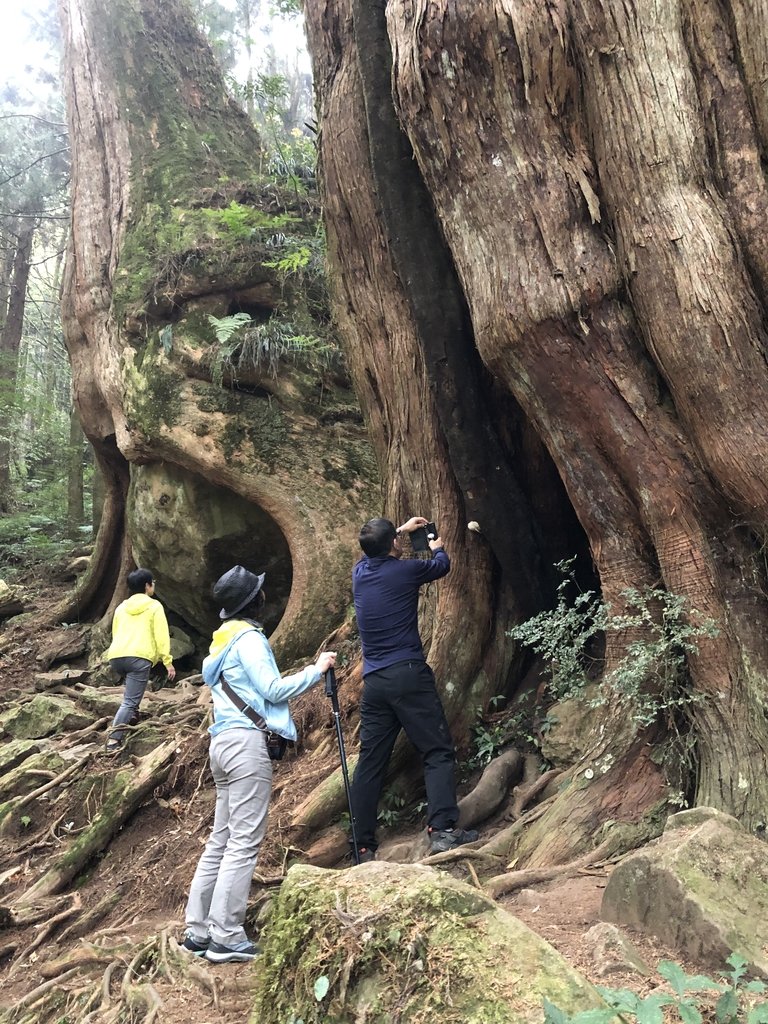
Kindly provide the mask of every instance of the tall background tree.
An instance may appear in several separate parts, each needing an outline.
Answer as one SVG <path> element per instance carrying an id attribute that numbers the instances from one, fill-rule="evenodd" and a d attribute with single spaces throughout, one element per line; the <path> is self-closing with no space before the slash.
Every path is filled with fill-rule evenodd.
<path id="1" fill-rule="evenodd" d="M 27 14 L 25 49 L 35 64 L 19 71 L 11 61 L 0 99 L 0 377 L 0 399 L 3 411 L 0 433 L 0 511 L 4 513 L 3 541 L 24 532 L 23 516 L 36 515 L 52 528 L 66 488 L 59 469 L 66 456 L 71 402 L 69 365 L 63 345 L 59 312 L 59 293 L 68 220 L 68 135 L 58 74 L 59 40 L 55 6 L 43 4 Z M 82 452 L 78 472 L 82 477 Z"/>

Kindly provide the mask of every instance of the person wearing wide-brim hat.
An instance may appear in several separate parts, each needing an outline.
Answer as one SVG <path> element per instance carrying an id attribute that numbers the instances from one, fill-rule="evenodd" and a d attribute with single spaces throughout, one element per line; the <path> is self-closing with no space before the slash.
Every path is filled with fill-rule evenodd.
<path id="1" fill-rule="evenodd" d="M 214 632 L 208 656 L 203 661 L 202 676 L 212 692 L 214 721 L 211 727 L 210 763 L 217 793 L 213 830 L 195 871 L 186 908 L 186 934 L 181 948 L 216 963 L 252 960 L 259 950 L 243 930 L 248 894 L 261 842 L 265 836 L 272 781 L 272 766 L 267 747 L 267 731 L 295 741 L 297 734 L 287 701 L 315 685 L 335 662 L 335 652 L 322 652 L 317 662 L 292 675 L 281 678 L 269 644 L 258 621 L 265 603 L 264 573 L 256 574 L 237 564 L 214 584 L 213 596 L 222 607 L 219 614 L 224 623 Z"/>

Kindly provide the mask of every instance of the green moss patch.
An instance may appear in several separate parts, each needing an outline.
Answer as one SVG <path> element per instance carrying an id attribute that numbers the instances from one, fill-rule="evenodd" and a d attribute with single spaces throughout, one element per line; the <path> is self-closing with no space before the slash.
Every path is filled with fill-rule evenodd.
<path id="1" fill-rule="evenodd" d="M 569 1013 L 603 1005 L 596 991 L 568 965 L 553 948 L 475 889 L 431 868 L 377 862 L 338 873 L 304 866 L 291 868 L 262 935 L 263 953 L 256 964 L 256 992 L 252 1024 L 279 1024 L 299 1018 L 307 1024 L 323 1021 L 408 1021 L 412 1024 L 429 1024 L 437 1018 L 448 1024 L 509 1024 L 542 1021 L 542 999 L 546 997 Z"/>

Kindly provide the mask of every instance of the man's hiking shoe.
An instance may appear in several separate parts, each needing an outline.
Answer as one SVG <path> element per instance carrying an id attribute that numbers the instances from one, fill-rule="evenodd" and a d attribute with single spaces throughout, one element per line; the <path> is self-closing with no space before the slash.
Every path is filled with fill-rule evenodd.
<path id="1" fill-rule="evenodd" d="M 376 855 L 375 851 L 369 848 L 363 847 L 358 849 L 358 864 L 367 863 L 376 860 Z"/>
<path id="2" fill-rule="evenodd" d="M 208 961 L 213 963 L 246 962 L 253 960 L 260 952 L 260 948 L 254 943 L 246 942 L 230 947 L 211 941 L 208 946 L 205 956 Z"/>
<path id="3" fill-rule="evenodd" d="M 205 957 L 210 945 L 210 941 L 207 937 L 203 940 L 198 940 L 188 933 L 180 944 L 180 948 L 186 952 L 198 957 Z"/>
<path id="4" fill-rule="evenodd" d="M 123 748 L 123 743 L 121 740 L 113 739 L 108 739 L 105 745 L 105 754 L 118 754 Z"/>
<path id="5" fill-rule="evenodd" d="M 430 849 L 430 853 L 434 854 L 447 851 L 459 846 L 474 842 L 479 838 L 478 832 L 473 829 L 464 830 L 456 828 L 448 830 L 433 830 L 431 827 L 428 831 Z"/>

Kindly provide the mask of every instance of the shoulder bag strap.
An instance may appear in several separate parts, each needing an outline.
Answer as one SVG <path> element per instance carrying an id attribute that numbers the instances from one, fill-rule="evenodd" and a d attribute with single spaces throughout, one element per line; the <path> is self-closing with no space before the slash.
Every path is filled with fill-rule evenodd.
<path id="1" fill-rule="evenodd" d="M 220 676 L 220 681 L 222 690 L 239 711 L 245 715 L 257 728 L 263 731 L 267 731 L 266 720 L 261 716 L 234 691 L 222 673 Z"/>

